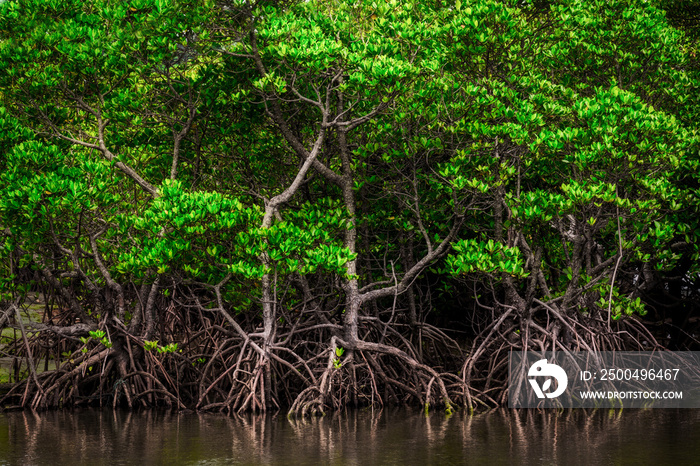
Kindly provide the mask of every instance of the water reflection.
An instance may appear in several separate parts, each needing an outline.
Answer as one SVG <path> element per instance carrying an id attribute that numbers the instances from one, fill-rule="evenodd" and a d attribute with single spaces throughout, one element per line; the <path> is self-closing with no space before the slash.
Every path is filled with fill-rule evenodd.
<path id="1" fill-rule="evenodd" d="M 697 463 L 696 445 L 700 444 L 700 410 L 657 410 L 573 411 L 498 410 L 473 416 L 460 413 L 448 418 L 437 412 L 428 417 L 404 410 L 385 410 L 381 412 L 353 411 L 310 420 L 289 420 L 282 416 L 227 417 L 209 414 L 184 414 L 156 411 L 132 412 L 100 410 L 7 413 L 0 416 L 0 464 L 349 464 L 519 464 L 608 464 Z"/>

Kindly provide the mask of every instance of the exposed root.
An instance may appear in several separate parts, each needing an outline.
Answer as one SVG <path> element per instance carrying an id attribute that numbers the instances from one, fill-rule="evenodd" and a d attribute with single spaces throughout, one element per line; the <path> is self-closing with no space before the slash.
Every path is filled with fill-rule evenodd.
<path id="1" fill-rule="evenodd" d="M 465 394 L 467 404 L 471 410 L 485 401 L 494 407 L 507 404 L 508 368 L 507 362 L 510 352 L 538 351 L 560 351 L 567 354 L 573 351 L 583 351 L 591 353 L 606 351 L 648 351 L 664 349 L 654 336 L 638 319 L 631 317 L 615 322 L 609 327 L 606 319 L 575 313 L 563 313 L 556 306 L 534 299 L 535 306 L 529 316 L 511 306 L 500 306 L 501 313 L 491 324 L 485 327 L 474 341 L 472 348 L 462 367 L 461 381 L 470 389 Z M 526 376 L 524 366 L 514 376 L 514 384 L 521 383 Z M 479 395 L 473 398 L 472 393 Z"/>
<path id="2" fill-rule="evenodd" d="M 349 342 L 333 335 L 326 353 L 326 366 L 317 383 L 304 389 L 294 401 L 289 411 L 288 416 L 301 416 L 323 414 L 329 409 L 339 409 L 346 406 L 359 405 L 382 406 L 386 403 L 404 404 L 412 402 L 420 405 L 427 409 L 433 406 L 442 406 L 449 414 L 456 408 L 453 398 L 457 399 L 469 389 L 460 380 L 447 374 L 440 374 L 428 365 L 422 363 L 405 351 L 394 346 L 358 340 Z M 402 344 L 407 344 L 407 340 L 402 339 Z M 344 353 L 337 350 L 343 348 Z M 448 379 L 453 383 L 445 383 Z"/>
<path id="3" fill-rule="evenodd" d="M 313 416 L 350 407 L 398 405 L 412 405 L 427 409 L 443 409 L 448 413 L 462 406 L 470 410 L 500 406 L 507 402 L 508 356 L 512 351 L 589 351 L 654 350 L 663 348 L 653 332 L 637 318 L 626 318 L 609 325 L 607 317 L 562 311 L 555 301 L 542 302 L 534 298 L 528 313 L 521 307 L 500 304 L 490 309 L 492 318 L 480 328 L 468 352 L 445 331 L 424 323 L 409 323 L 385 314 L 358 317 L 358 338 L 345 337 L 341 313 L 328 314 L 311 307 L 295 311 L 279 310 L 284 319 L 262 329 L 259 320 L 235 317 L 226 310 L 219 294 L 205 306 L 197 294 L 174 305 L 172 300 L 154 304 L 152 320 L 159 322 L 160 334 L 148 334 L 144 327 L 130 327 L 109 316 L 94 324 L 76 323 L 69 310 L 61 310 L 61 325 L 30 323 L 24 330 L 11 319 L 19 320 L 19 310 L 7 307 L 0 315 L 0 323 L 17 328 L 18 339 L 4 349 L 26 370 L 0 402 L 4 406 L 17 406 L 34 409 L 81 405 L 140 407 L 160 406 L 235 414 L 246 412 L 272 412 L 288 406 L 289 416 Z M 522 371 L 513 375 L 522 379 L 526 374 Z"/>

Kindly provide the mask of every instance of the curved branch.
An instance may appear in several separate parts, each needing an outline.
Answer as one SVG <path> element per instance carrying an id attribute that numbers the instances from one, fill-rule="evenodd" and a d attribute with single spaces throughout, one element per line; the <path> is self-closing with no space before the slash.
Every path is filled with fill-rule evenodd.
<path id="1" fill-rule="evenodd" d="M 358 296 L 362 303 L 397 294 L 400 294 L 406 291 L 416 277 L 430 265 L 434 261 L 445 255 L 449 250 L 452 242 L 455 238 L 463 222 L 464 218 L 460 217 L 458 221 L 453 225 L 449 233 L 439 246 L 427 254 L 406 272 L 402 280 L 395 285 L 388 287 L 365 292 Z"/>

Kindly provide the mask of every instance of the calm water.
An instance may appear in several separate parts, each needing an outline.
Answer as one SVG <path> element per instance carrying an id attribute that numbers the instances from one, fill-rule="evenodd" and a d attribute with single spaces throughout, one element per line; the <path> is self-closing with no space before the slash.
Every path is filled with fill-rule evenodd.
<path id="1" fill-rule="evenodd" d="M 207 414 L 183 414 L 149 411 L 132 413 L 106 410 L 60 411 L 40 413 L 20 412 L 0 414 L 0 464 L 90 464 L 351 464 L 571 464 L 698 464 L 700 460 L 700 410 L 656 410 L 541 412 L 530 410 L 499 410 L 470 417 L 458 414 L 448 418 L 438 412 L 426 417 L 416 412 L 389 410 L 372 413 L 366 411 L 352 412 L 303 421 L 290 421 L 283 416 L 231 417 Z"/>

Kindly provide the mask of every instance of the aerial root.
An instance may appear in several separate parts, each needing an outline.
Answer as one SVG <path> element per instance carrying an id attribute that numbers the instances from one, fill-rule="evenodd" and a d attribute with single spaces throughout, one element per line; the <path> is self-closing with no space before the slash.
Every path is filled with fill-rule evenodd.
<path id="1" fill-rule="evenodd" d="M 288 412 L 288 416 L 324 415 L 327 409 L 337 409 L 353 405 L 360 406 L 364 405 L 381 407 L 390 402 L 398 405 L 413 401 L 426 410 L 440 405 L 450 414 L 459 404 L 452 400 L 464 399 L 464 394 L 469 392 L 468 388 L 458 377 L 439 373 L 429 366 L 423 364 L 401 349 L 388 345 L 361 341 L 347 342 L 334 336 L 326 352 L 327 364 L 317 383 L 308 387 L 298 395 Z M 347 354 L 341 363 L 335 350 L 341 345 Z"/>

